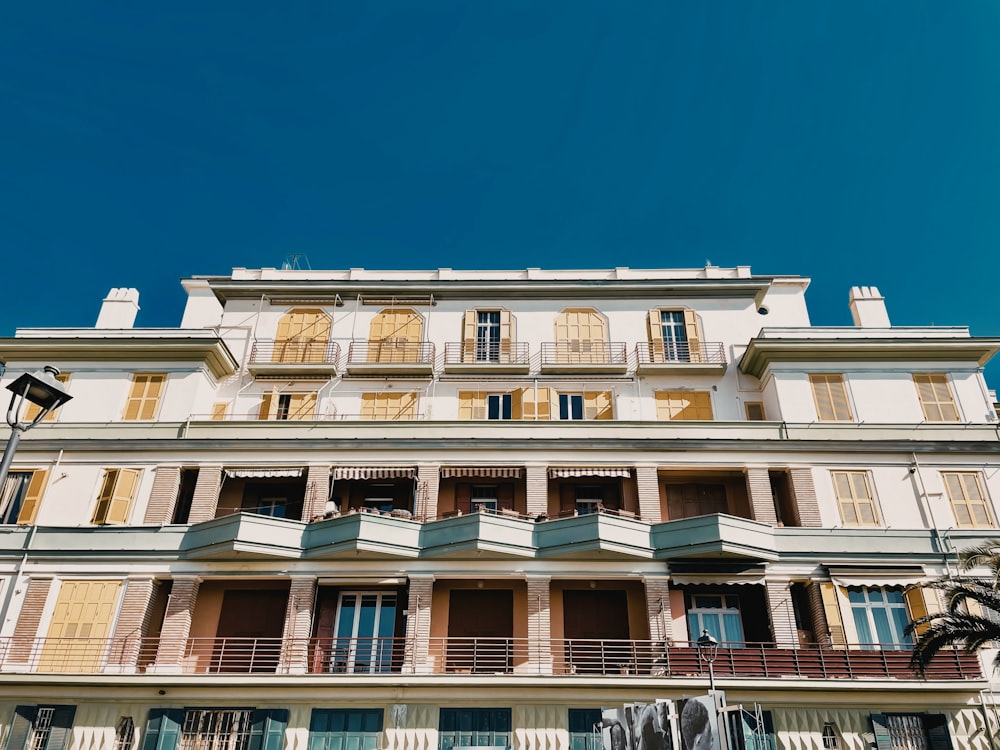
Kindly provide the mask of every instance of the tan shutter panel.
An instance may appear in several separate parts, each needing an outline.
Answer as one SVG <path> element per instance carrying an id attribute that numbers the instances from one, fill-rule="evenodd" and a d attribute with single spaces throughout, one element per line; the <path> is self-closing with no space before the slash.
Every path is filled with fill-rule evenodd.
<path id="1" fill-rule="evenodd" d="M 486 396 L 480 393 L 476 393 L 473 401 L 472 418 L 476 420 L 485 420 L 487 416 Z"/>
<path id="2" fill-rule="evenodd" d="M 165 375 L 149 375 L 146 388 L 145 396 L 142 402 L 139 418 L 143 420 L 151 420 L 155 418 L 157 409 L 162 391 L 165 378 Z"/>
<path id="3" fill-rule="evenodd" d="M 661 309 L 657 308 L 649 310 L 647 321 L 649 350 L 649 361 L 656 363 L 665 362 L 662 332 L 663 334 Z"/>
<path id="4" fill-rule="evenodd" d="M 850 421 L 852 417 L 846 391 L 846 384 L 841 376 L 835 376 L 835 379 L 830 381 L 830 391 L 833 410 L 837 421 Z"/>
<path id="5" fill-rule="evenodd" d="M 475 392 L 467 391 L 460 391 L 458 395 L 459 401 L 458 414 L 459 420 L 469 420 L 473 419 L 473 413 Z"/>
<path id="6" fill-rule="evenodd" d="M 476 358 L 475 353 L 475 347 L 477 327 L 477 310 L 467 310 L 464 315 L 463 336 L 463 351 L 462 362 L 474 362 Z"/>
<path id="7" fill-rule="evenodd" d="M 316 400 L 318 394 L 312 393 L 306 394 L 292 394 L 290 401 L 288 419 L 298 421 L 312 420 L 315 416 Z"/>
<path id="8" fill-rule="evenodd" d="M 535 410 L 536 416 L 538 420 L 550 420 L 553 411 L 551 401 L 555 394 L 554 390 L 547 388 L 538 388 L 536 397 Z"/>
<path id="9" fill-rule="evenodd" d="M 600 392 L 584 392 L 585 407 L 584 412 L 584 418 L 590 420 L 609 420 L 613 418 L 612 409 L 612 400 L 610 391 L 604 391 Z"/>
<path id="10" fill-rule="evenodd" d="M 123 415 L 123 420 L 132 421 L 138 419 L 141 402 L 141 395 L 144 391 L 145 381 L 139 379 L 143 376 L 133 375 L 129 393 Z"/>
<path id="11" fill-rule="evenodd" d="M 692 310 L 684 310 L 683 313 L 688 346 L 690 355 L 689 362 L 703 362 L 704 360 L 702 345 L 702 339 L 701 324 L 699 316 Z"/>
<path id="12" fill-rule="evenodd" d="M 399 407 L 395 418 L 400 419 L 414 419 L 416 415 L 417 393 L 406 393 L 399 395 Z"/>
<path id="13" fill-rule="evenodd" d="M 520 420 L 525 419 L 524 403 L 525 399 L 525 394 L 528 389 L 523 388 L 519 389 L 515 389 L 511 394 L 512 410 L 512 420 Z"/>
<path id="14" fill-rule="evenodd" d="M 295 313 L 289 312 L 282 316 L 279 321 L 275 338 L 275 344 L 272 356 L 272 361 L 277 362 L 287 361 L 286 356 L 288 347 L 288 343 L 292 335 L 292 324 Z"/>
<path id="15" fill-rule="evenodd" d="M 654 395 L 656 411 L 656 418 L 659 420 L 670 420 L 670 392 L 664 391 L 655 391 Z"/>
<path id="16" fill-rule="evenodd" d="M 904 595 L 911 621 L 916 620 L 930 614 L 936 614 L 941 611 L 936 600 L 936 594 L 934 590 L 915 587 L 905 591 Z M 928 629 L 929 624 L 924 624 L 915 629 L 917 637 L 921 635 Z"/>
<path id="17" fill-rule="evenodd" d="M 37 470 L 33 472 L 16 523 L 21 524 L 33 524 L 35 519 L 42 495 L 46 486 L 48 474 L 48 470 Z"/>
<path id="18" fill-rule="evenodd" d="M 97 672 L 116 611 L 120 582 L 114 581 L 63 581 L 47 634 L 47 638 L 40 657 L 39 672 Z M 72 643 L 72 647 L 63 639 L 81 639 Z"/>
<path id="19" fill-rule="evenodd" d="M 216 402 L 212 405 L 211 416 L 211 420 L 216 421 L 222 421 L 226 419 L 228 406 L 228 402 Z"/>
<path id="20" fill-rule="evenodd" d="M 97 502 L 92 520 L 93 524 L 101 524 L 105 522 L 117 479 L 119 470 L 115 469 L 109 469 L 104 471 L 101 487 L 98 494 Z"/>
<path id="21" fill-rule="evenodd" d="M 127 523 L 130 511 L 137 492 L 140 470 L 122 469 L 118 473 L 109 505 L 105 522 L 111 524 L 123 524 Z"/>
<path id="22" fill-rule="evenodd" d="M 846 638 L 835 585 L 829 582 L 820 582 L 819 585 L 822 598 L 824 612 L 829 630 L 831 645 L 836 648 L 842 648 L 846 646 Z"/>
<path id="23" fill-rule="evenodd" d="M 263 396 L 259 412 L 258 418 L 262 420 L 268 419 L 271 412 L 271 408 L 272 394 L 265 393 Z"/>
<path id="24" fill-rule="evenodd" d="M 515 319 L 509 310 L 500 310 L 500 362 L 507 363 L 514 361 L 514 342 L 516 338 L 514 327 Z"/>

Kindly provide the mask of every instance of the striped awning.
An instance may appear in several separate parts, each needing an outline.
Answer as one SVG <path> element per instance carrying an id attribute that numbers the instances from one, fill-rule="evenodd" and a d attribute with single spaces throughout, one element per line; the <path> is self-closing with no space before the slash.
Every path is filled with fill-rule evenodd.
<path id="1" fill-rule="evenodd" d="M 671 575 L 671 584 L 676 585 L 712 585 L 716 586 L 729 585 L 760 585 L 764 583 L 764 573 L 750 573 L 744 574 L 730 573 L 728 574 L 677 574 Z"/>
<path id="2" fill-rule="evenodd" d="M 631 469 L 626 467 L 574 467 L 570 468 L 550 468 L 548 471 L 549 478 L 595 477 L 622 477 L 627 478 L 631 476 Z"/>
<path id="3" fill-rule="evenodd" d="M 334 467 L 333 472 L 333 479 L 340 480 L 390 479 L 405 478 L 413 478 L 416 473 L 415 467 L 383 467 L 355 466 L 353 467 Z"/>
<path id="4" fill-rule="evenodd" d="M 303 472 L 303 468 L 248 468 L 226 469 L 225 473 L 228 478 L 297 478 L 302 476 Z"/>
<path id="5" fill-rule="evenodd" d="M 464 477 L 508 478 L 516 479 L 522 477 L 522 469 L 518 467 L 446 467 L 441 469 L 441 478 Z"/>
<path id="6" fill-rule="evenodd" d="M 922 566 L 910 566 L 870 568 L 847 566 L 829 566 L 831 581 L 838 586 L 845 587 L 862 587 L 893 586 L 904 587 L 926 581 L 929 577 Z"/>

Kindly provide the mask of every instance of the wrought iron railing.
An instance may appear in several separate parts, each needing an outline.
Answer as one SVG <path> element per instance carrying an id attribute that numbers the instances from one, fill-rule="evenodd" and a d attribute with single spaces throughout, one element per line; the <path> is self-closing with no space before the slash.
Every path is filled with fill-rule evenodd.
<path id="1" fill-rule="evenodd" d="M 529 344 L 524 342 L 501 341 L 497 342 L 482 342 L 472 341 L 445 343 L 445 365 L 510 365 L 514 364 L 527 366 L 529 362 Z"/>
<path id="2" fill-rule="evenodd" d="M 727 364 L 723 344 L 716 342 L 662 342 L 645 342 L 637 344 L 636 351 L 638 364 L 682 364 L 686 363 L 697 364 L 713 364 L 722 365 Z"/>
<path id="3" fill-rule="evenodd" d="M 340 346 L 335 342 L 311 341 L 289 341 L 257 340 L 252 345 L 250 360 L 250 364 L 280 364 L 284 365 L 307 364 L 311 365 L 320 364 L 336 365 L 340 355 Z"/>
<path id="4" fill-rule="evenodd" d="M 410 364 L 433 365 L 434 359 L 434 345 L 429 342 L 413 342 L 403 338 L 394 338 L 376 342 L 362 341 L 351 342 L 348 351 L 348 365 L 369 365 L 376 364 L 397 365 Z"/>
<path id="5" fill-rule="evenodd" d="M 627 365 L 627 347 L 625 343 L 617 342 L 608 342 L 593 340 L 572 340 L 557 342 L 546 342 L 541 344 L 541 359 L 542 365 Z"/>

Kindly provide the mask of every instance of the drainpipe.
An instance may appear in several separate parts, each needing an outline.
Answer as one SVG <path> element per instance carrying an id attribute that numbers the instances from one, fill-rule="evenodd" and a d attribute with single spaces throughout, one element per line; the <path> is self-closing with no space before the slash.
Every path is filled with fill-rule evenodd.
<path id="1" fill-rule="evenodd" d="M 937 547 L 941 554 L 947 576 L 951 578 L 953 574 L 949 558 L 949 554 L 934 514 L 926 489 L 917 455 L 913 452 L 911 456 L 912 463 L 911 468 L 918 485 L 920 498 L 923 509 L 926 513 L 931 525 Z"/>

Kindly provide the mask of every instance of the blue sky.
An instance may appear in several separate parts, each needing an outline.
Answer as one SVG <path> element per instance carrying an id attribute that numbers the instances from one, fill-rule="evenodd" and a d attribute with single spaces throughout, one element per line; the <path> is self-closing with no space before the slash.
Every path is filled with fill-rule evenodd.
<path id="1" fill-rule="evenodd" d="M 722 0 L 700 2 L 552 0 L 287 3 L 19 2 L 6 6 L 0 30 L 0 251 L 8 264 L 0 336 L 19 326 L 93 325 L 101 299 L 111 286 L 135 286 L 141 291 L 140 326 L 177 325 L 183 300 L 179 277 L 280 264 L 289 253 L 303 253 L 314 268 L 678 267 L 749 264 L 757 272 L 813 276 L 809 299 L 814 324 L 848 324 L 847 293 L 852 284 L 879 285 L 896 325 L 969 324 L 977 335 L 1000 335 L 996 280 L 1000 219 L 1000 4 L 993 2 Z"/>

